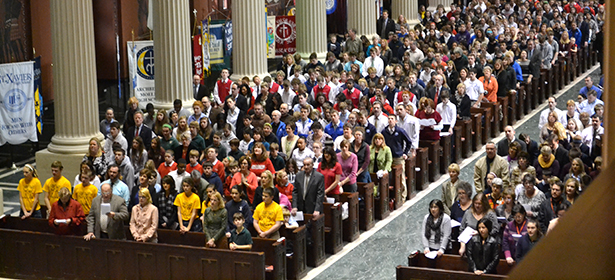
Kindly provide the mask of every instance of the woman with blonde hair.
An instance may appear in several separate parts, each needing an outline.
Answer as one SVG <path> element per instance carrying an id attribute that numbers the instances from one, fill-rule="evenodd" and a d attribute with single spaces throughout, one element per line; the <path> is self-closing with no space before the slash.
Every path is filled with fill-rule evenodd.
<path id="1" fill-rule="evenodd" d="M 380 133 L 378 133 L 373 136 L 371 147 L 370 145 L 370 161 L 368 169 L 369 173 L 379 173 L 384 175 L 389 173 L 392 169 L 391 168 L 393 162 L 392 153 L 390 149 L 386 144 L 383 135 Z"/>
<path id="2" fill-rule="evenodd" d="M 178 121 L 178 125 L 173 130 L 172 137 L 178 140 L 179 140 L 179 136 L 186 132 L 189 132 L 188 122 L 187 121 L 187 117 L 183 116 L 181 116 Z"/>
<path id="3" fill-rule="evenodd" d="M 103 155 L 103 149 L 100 141 L 97 137 L 92 137 L 89 142 L 89 148 L 83 159 L 84 160 L 89 160 L 92 164 L 94 168 L 94 173 L 98 176 L 101 181 L 103 181 L 107 170 L 107 163 Z"/>
<path id="4" fill-rule="evenodd" d="M 133 96 L 128 101 L 128 109 L 125 113 L 125 117 L 123 125 L 123 130 L 124 134 L 128 133 L 129 129 L 135 126 L 134 117 L 134 113 L 140 109 L 138 109 L 139 103 L 139 102 L 137 98 Z"/>
<path id="5" fill-rule="evenodd" d="M 558 121 L 559 119 L 557 113 L 553 111 L 548 114 L 547 122 L 542 128 L 540 134 L 540 139 L 542 143 L 548 140 L 551 134 L 556 134 L 560 140 L 566 139 L 566 132 L 562 124 Z"/>
<path id="6" fill-rule="evenodd" d="M 206 242 L 205 246 L 209 248 L 213 248 L 220 247 L 220 242 L 225 235 L 226 228 L 227 224 L 227 212 L 222 196 L 218 191 L 212 194 L 210 201 L 210 205 L 205 211 L 203 217 L 203 228 L 206 238 Z"/>
<path id="7" fill-rule="evenodd" d="M 157 231 L 159 219 L 158 214 L 158 208 L 152 204 L 152 198 L 148 188 L 141 188 L 138 193 L 139 204 L 135 205 L 132 209 L 130 224 L 130 231 L 135 241 L 140 242 L 148 242 L 157 243 Z"/>
<path id="8" fill-rule="evenodd" d="M 269 188 L 273 189 L 274 194 L 273 199 L 276 203 L 280 204 L 279 194 L 279 190 L 276 188 L 274 188 L 274 179 L 273 174 L 270 170 L 265 170 L 260 176 L 260 185 L 256 188 L 252 205 L 254 209 L 263 201 L 262 197 L 264 189 Z"/>
<path id="9" fill-rule="evenodd" d="M 21 210 L 20 211 L 20 216 L 22 220 L 31 217 L 38 218 L 42 218 L 39 202 L 39 194 L 43 192 L 43 190 L 36 170 L 31 165 L 27 164 L 23 167 L 23 173 L 24 177 L 19 182 L 18 187 Z"/>

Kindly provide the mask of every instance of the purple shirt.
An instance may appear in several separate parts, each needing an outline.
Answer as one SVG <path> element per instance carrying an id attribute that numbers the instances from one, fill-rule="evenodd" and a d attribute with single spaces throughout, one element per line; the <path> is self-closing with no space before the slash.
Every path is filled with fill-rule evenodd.
<path id="1" fill-rule="evenodd" d="M 337 154 L 337 159 L 340 164 L 342 168 L 342 172 L 340 180 L 344 180 L 349 177 L 351 178 L 347 184 L 355 184 L 356 182 L 356 175 L 358 168 L 358 162 L 357 157 L 356 155 L 351 153 L 350 157 L 348 157 L 345 161 L 343 158 L 341 152 Z"/>

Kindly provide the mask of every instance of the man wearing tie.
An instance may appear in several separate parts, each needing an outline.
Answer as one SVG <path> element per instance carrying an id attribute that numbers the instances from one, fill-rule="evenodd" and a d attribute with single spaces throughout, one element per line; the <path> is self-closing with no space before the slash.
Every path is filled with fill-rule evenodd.
<path id="1" fill-rule="evenodd" d="M 193 98 L 196 100 L 201 100 L 202 97 L 206 95 L 206 90 L 204 86 L 202 85 L 201 84 L 201 79 L 199 75 L 194 75 L 193 78 Z"/>
<path id="2" fill-rule="evenodd" d="M 380 19 L 378 20 L 377 25 L 377 29 L 378 35 L 382 38 L 388 38 L 388 33 L 391 32 L 395 32 L 395 23 L 390 19 L 389 18 L 389 12 L 386 10 L 384 10 Z"/>
<path id="3" fill-rule="evenodd" d="M 304 214 L 312 214 L 317 217 L 322 211 L 325 191 L 324 186 L 324 176 L 320 173 L 314 170 L 314 163 L 312 158 L 307 158 L 303 160 L 303 170 L 296 175 L 293 192 L 292 211 L 293 217 L 297 211 L 303 211 Z"/>
<path id="4" fill-rule="evenodd" d="M 433 100 L 436 105 L 442 102 L 440 96 L 444 91 L 448 92 L 451 97 L 449 88 L 443 87 L 443 78 L 440 74 L 436 74 L 433 78 L 435 82 L 433 87 L 430 87 L 427 93 L 427 97 Z"/>
<path id="5" fill-rule="evenodd" d="M 134 113 L 134 118 L 135 126 L 130 128 L 127 133 L 126 138 L 128 145 L 128 151 L 129 153 L 132 146 L 133 139 L 137 136 L 141 136 L 145 147 L 150 147 L 152 138 L 152 129 L 143 124 L 143 114 L 140 110 Z"/>

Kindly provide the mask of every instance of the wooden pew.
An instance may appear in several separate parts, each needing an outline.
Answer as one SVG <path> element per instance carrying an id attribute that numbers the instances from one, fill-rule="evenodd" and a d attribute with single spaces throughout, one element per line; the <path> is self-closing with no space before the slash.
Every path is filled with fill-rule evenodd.
<path id="1" fill-rule="evenodd" d="M 282 226 L 280 230 L 281 236 L 286 238 L 287 244 L 292 244 L 293 253 L 291 255 L 287 255 L 286 265 L 287 275 L 287 279 L 300 279 L 304 277 L 307 273 L 306 241 L 306 226 L 300 226 L 299 228 L 290 230 Z"/>
<path id="2" fill-rule="evenodd" d="M 508 265 L 505 260 L 500 260 L 497 268 L 498 274 L 484 274 L 480 276 L 468 271 L 468 267 L 467 260 L 455 255 L 450 255 L 446 254 L 434 260 L 426 258 L 423 254 L 417 252 L 408 257 L 408 267 L 400 266 L 397 267 L 397 279 L 506 279 L 508 274 L 513 267 Z"/>
<path id="3" fill-rule="evenodd" d="M 563 57 L 559 57 L 560 62 L 563 64 L 564 69 L 564 73 L 563 77 L 564 81 L 564 86 L 570 83 L 573 72 L 571 65 L 571 60 L 570 56 L 567 56 Z"/>
<path id="4" fill-rule="evenodd" d="M 441 136 L 440 143 L 441 150 L 442 152 L 440 156 L 440 161 L 439 165 L 441 174 L 447 174 L 448 172 L 448 166 L 451 164 L 452 160 L 452 151 L 451 144 L 453 137 L 453 135 L 449 135 L 445 136 Z"/>
<path id="5" fill-rule="evenodd" d="M 374 194 L 373 196 L 374 188 L 374 182 L 370 183 L 357 183 L 360 201 L 363 201 L 363 208 L 359 207 L 359 226 L 360 230 L 366 231 L 372 228 L 375 224 L 374 217 Z"/>
<path id="6" fill-rule="evenodd" d="M 343 230 L 341 231 L 343 232 L 342 236 L 344 241 L 351 242 L 359 238 L 360 233 L 359 230 L 359 217 L 358 192 L 354 193 L 344 192 L 335 200 L 338 201 L 342 204 L 344 203 L 348 203 L 348 218 L 342 221 Z"/>
<path id="7" fill-rule="evenodd" d="M 474 113 L 479 113 L 483 116 L 482 117 L 481 119 L 477 119 L 478 123 L 473 124 L 480 126 L 475 128 L 483 130 L 481 132 L 481 137 L 480 139 L 481 145 L 476 147 L 478 151 L 481 148 L 482 144 L 487 142 L 490 137 L 491 131 L 491 126 L 487 124 L 492 121 L 493 111 L 489 108 L 483 108 L 485 107 L 477 108 L 473 108 L 475 107 L 471 108 L 471 113 L 476 114 Z"/>
<path id="8" fill-rule="evenodd" d="M 482 132 L 483 134 L 482 125 L 482 113 L 478 112 L 479 113 L 473 112 L 471 116 L 472 116 L 472 129 L 473 133 L 472 140 L 473 145 L 472 150 L 475 151 L 479 150 L 482 146 Z"/>
<path id="9" fill-rule="evenodd" d="M 382 178 L 378 178 L 376 173 L 370 173 L 373 182 L 377 182 L 378 195 L 375 199 L 374 204 L 375 218 L 379 220 L 385 219 L 390 213 L 388 202 L 389 202 L 388 194 L 389 178 L 389 174 L 384 175 Z"/>
<path id="10" fill-rule="evenodd" d="M 566 85 L 568 83 L 564 80 L 566 80 L 567 73 L 565 71 L 565 61 L 560 57 L 558 60 L 557 64 L 559 69 L 559 84 L 558 90 L 562 90 Z"/>
<path id="11" fill-rule="evenodd" d="M 473 144 L 473 123 L 471 118 L 469 119 L 461 120 L 462 126 L 463 126 L 462 131 L 462 156 L 459 157 L 460 159 L 467 158 L 471 156 L 474 145 Z M 456 162 L 461 162 L 461 159 Z"/>
<path id="12" fill-rule="evenodd" d="M 558 63 L 557 61 L 555 65 L 552 65 L 552 83 L 553 81 L 552 88 L 552 95 L 555 95 L 560 88 L 560 80 L 561 74 L 559 61 Z"/>
<path id="13" fill-rule="evenodd" d="M 441 149 L 439 141 L 433 141 L 421 140 L 419 146 L 428 148 L 428 157 L 429 161 L 428 163 L 429 173 L 428 178 L 429 182 L 435 182 L 440 176 L 440 161 Z"/>
<path id="14" fill-rule="evenodd" d="M 462 138 L 463 130 L 463 125 L 459 119 L 458 120 L 456 125 L 453 129 L 454 133 L 454 157 L 451 158 L 452 162 L 455 162 L 460 163 L 463 158 L 462 150 L 463 142 Z"/>
<path id="15" fill-rule="evenodd" d="M 531 102 L 530 107 L 526 108 L 526 114 L 527 114 L 532 110 L 533 110 L 538 107 L 540 93 L 539 91 L 540 77 L 534 77 L 530 85 L 530 89 L 529 93 L 531 97 Z"/>
<path id="16" fill-rule="evenodd" d="M 407 195 L 406 199 L 409 200 L 413 198 L 417 193 L 416 184 L 416 172 L 415 168 L 416 162 L 416 157 L 409 157 L 405 162 L 406 188 L 407 186 Z"/>
<path id="17" fill-rule="evenodd" d="M 189 246 L 177 246 L 173 245 L 102 239 L 96 239 L 86 242 L 82 236 L 60 236 L 50 233 L 1 228 L 0 233 L 0 276 L 15 278 L 114 279 L 157 279 L 161 278 L 204 279 L 265 279 L 265 269 L 266 257 L 264 252 L 244 252 Z"/>
<path id="18" fill-rule="evenodd" d="M 343 248 L 342 231 L 342 219 L 341 215 L 342 213 L 341 204 L 333 204 L 324 202 L 323 205 L 323 213 L 325 217 L 325 252 L 329 254 L 334 254 L 338 252 Z"/>
<path id="19" fill-rule="evenodd" d="M 506 126 L 509 125 L 509 116 L 513 118 L 510 122 L 514 122 L 514 116 L 516 115 L 516 111 L 517 107 L 515 102 L 516 98 L 516 93 L 517 92 L 513 91 L 507 96 L 502 98 L 498 98 L 498 103 L 501 104 L 502 117 L 503 118 L 499 120 L 499 127 L 497 131 L 497 133 L 503 131 Z M 508 101 L 510 100 L 514 100 L 512 104 Z M 514 108 L 510 106 L 513 105 L 514 103 Z M 512 97 L 508 97 L 511 96 L 512 94 Z"/>
<path id="20" fill-rule="evenodd" d="M 496 137 L 496 135 L 500 133 L 500 103 L 482 102 L 481 103 L 481 108 L 486 108 L 491 110 L 491 118 L 487 119 L 486 117 L 485 122 L 485 127 L 489 127 L 491 132 L 487 134 L 487 139 Z"/>
<path id="21" fill-rule="evenodd" d="M 541 74 L 539 80 L 539 87 L 537 105 L 538 106 L 544 102 L 547 98 L 548 92 L 548 83 L 547 85 L 548 79 L 548 71 L 544 69 L 541 69 Z"/>
<path id="22" fill-rule="evenodd" d="M 307 244 L 306 249 L 307 265 L 311 267 L 317 267 L 325 261 L 325 243 L 324 220 L 324 215 L 320 215 L 314 219 L 314 216 L 310 214 L 304 214 L 305 221 L 299 223 L 305 224 L 308 229 L 308 233 L 311 236 L 312 244 Z"/>
<path id="23" fill-rule="evenodd" d="M 429 179 L 428 181 L 429 173 L 429 168 L 428 163 L 429 159 L 428 148 L 417 148 L 416 151 L 415 167 L 420 169 L 414 173 L 416 173 L 416 187 L 417 191 L 426 189 L 429 184 Z"/>

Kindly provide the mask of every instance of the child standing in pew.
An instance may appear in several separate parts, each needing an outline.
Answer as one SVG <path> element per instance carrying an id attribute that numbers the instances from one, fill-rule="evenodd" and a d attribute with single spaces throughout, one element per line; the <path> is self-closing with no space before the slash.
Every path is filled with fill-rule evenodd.
<path id="1" fill-rule="evenodd" d="M 229 241 L 229 250 L 251 250 L 253 242 L 250 233 L 244 226 L 245 221 L 244 217 L 241 212 L 236 212 L 233 216 L 233 223 L 236 227 L 236 229 L 231 231 L 231 235 Z"/>
<path id="2" fill-rule="evenodd" d="M 253 223 L 254 227 L 257 232 L 259 237 L 263 238 L 280 239 L 279 229 L 282 225 L 284 221 L 282 210 L 278 203 L 273 201 L 274 192 L 273 188 L 264 188 L 262 197 L 263 202 L 258 205 L 255 210 L 253 216 Z"/>

